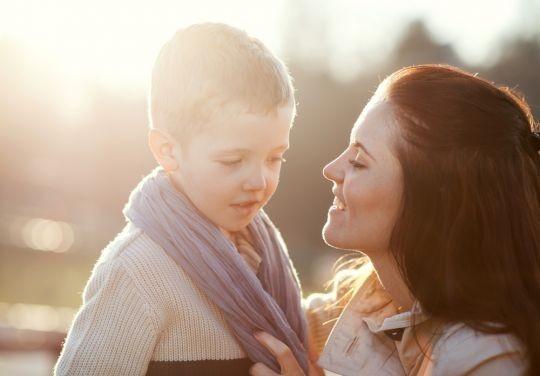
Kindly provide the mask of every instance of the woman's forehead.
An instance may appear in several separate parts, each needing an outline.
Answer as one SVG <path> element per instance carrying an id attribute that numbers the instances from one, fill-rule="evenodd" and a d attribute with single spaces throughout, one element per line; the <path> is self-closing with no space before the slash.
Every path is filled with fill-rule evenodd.
<path id="1" fill-rule="evenodd" d="M 390 139 L 395 130 L 395 118 L 392 107 L 388 102 L 375 101 L 370 101 L 359 116 L 351 131 L 350 140 L 351 144 L 355 142 L 370 143 L 387 143 Z"/>

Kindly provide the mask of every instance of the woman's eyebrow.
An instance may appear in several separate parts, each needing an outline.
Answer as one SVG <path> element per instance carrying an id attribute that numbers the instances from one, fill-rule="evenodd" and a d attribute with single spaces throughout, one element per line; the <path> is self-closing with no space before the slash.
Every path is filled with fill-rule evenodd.
<path id="1" fill-rule="evenodd" d="M 353 145 L 355 148 L 360 149 L 366 154 L 374 161 L 376 161 L 375 160 L 371 154 L 370 154 L 366 148 L 362 143 L 358 141 L 354 141 Z"/>

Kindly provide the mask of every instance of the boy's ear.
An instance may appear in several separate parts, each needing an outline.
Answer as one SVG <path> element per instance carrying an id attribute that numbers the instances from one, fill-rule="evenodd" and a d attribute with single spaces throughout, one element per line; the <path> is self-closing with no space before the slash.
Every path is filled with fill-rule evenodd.
<path id="1" fill-rule="evenodd" d="M 151 129 L 148 134 L 148 143 L 151 151 L 157 163 L 167 172 L 171 172 L 177 170 L 179 167 L 179 162 L 174 149 L 176 142 L 172 137 L 165 132 L 155 129 Z"/>

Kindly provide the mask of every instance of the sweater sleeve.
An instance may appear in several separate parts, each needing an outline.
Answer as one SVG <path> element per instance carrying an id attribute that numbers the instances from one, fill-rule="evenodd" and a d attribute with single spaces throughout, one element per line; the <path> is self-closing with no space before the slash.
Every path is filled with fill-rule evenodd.
<path id="1" fill-rule="evenodd" d="M 83 293 L 83 303 L 69 331 L 61 354 L 54 369 L 55 375 L 145 375 L 159 332 L 159 320 L 151 305 L 140 290 L 121 260 L 115 259 L 96 265 Z"/>

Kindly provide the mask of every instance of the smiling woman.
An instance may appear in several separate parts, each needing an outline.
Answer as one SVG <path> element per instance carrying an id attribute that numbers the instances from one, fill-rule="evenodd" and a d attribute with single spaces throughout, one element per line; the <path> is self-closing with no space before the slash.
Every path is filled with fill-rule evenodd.
<path id="1" fill-rule="evenodd" d="M 306 305 L 312 333 L 316 336 L 329 332 L 319 329 L 340 314 L 318 359 L 317 348 L 312 348 L 312 358 L 324 372 L 346 375 L 516 375 L 540 373 L 540 195 L 540 147 L 538 128 L 525 101 L 507 88 L 500 88 L 476 76 L 449 66 L 424 65 L 399 69 L 381 84 L 353 127 L 349 147 L 324 169 L 324 175 L 333 182 L 334 204 L 330 209 L 323 233 L 326 242 L 334 247 L 361 251 L 370 260 L 341 279 L 337 274 L 337 284 L 332 294 L 311 296 Z M 292 355 L 282 343 L 266 334 L 256 337 L 275 354 L 285 375 L 303 375 Z M 251 368 L 254 375 L 273 375 L 260 363 Z M 314 337 L 311 344 L 321 343 L 320 338 Z"/>
<path id="2" fill-rule="evenodd" d="M 401 201 L 402 181 L 400 164 L 393 151 L 396 131 L 390 105 L 373 99 L 364 110 L 353 127 L 349 147 L 336 159 L 325 167 L 323 173 L 326 178 L 336 182 L 332 191 L 341 207 L 331 208 L 323 232 L 323 236 L 326 242 L 342 249 L 360 249 L 372 252 L 388 249 L 390 238 L 389 234 L 397 217 Z"/>

